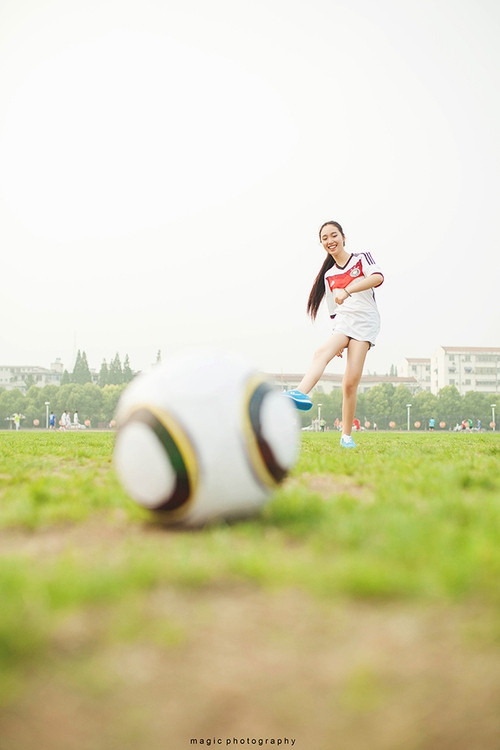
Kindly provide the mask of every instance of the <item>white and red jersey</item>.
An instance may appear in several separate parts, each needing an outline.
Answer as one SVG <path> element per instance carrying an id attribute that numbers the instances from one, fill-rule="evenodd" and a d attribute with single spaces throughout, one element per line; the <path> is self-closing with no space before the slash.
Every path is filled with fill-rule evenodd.
<path id="1" fill-rule="evenodd" d="M 373 345 L 380 328 L 380 318 L 375 299 L 375 293 L 373 288 L 353 293 L 341 305 L 337 305 L 334 299 L 335 290 L 344 289 L 352 282 L 359 278 L 367 277 L 375 273 L 383 275 L 382 270 L 369 252 L 352 253 L 344 267 L 340 267 L 336 264 L 324 274 L 327 307 L 334 322 L 333 329 L 357 340 L 368 341 Z"/>

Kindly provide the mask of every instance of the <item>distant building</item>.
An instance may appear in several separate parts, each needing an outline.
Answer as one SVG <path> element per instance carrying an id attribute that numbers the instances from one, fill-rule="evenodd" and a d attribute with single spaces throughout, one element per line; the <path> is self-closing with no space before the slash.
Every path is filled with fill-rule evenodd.
<path id="1" fill-rule="evenodd" d="M 455 347 L 439 346 L 430 358 L 405 358 L 398 368 L 398 375 L 363 375 L 358 389 L 359 393 L 365 393 L 374 386 L 389 383 L 395 386 L 404 385 L 413 393 L 421 391 L 429 391 L 436 395 L 444 386 L 455 386 L 461 395 L 471 391 L 482 393 L 495 394 L 499 393 L 500 383 L 500 347 Z M 28 382 L 40 387 L 51 385 L 60 385 L 64 370 L 62 361 L 58 358 L 49 369 L 37 366 L 0 366 L 0 387 L 9 390 L 17 388 L 25 394 Z M 296 388 L 302 378 L 302 374 L 292 373 L 272 373 L 268 375 L 277 386 L 284 390 Z M 324 373 L 314 390 L 326 394 L 341 388 L 343 375 Z M 99 373 L 94 370 L 90 370 L 92 382 L 98 383 Z"/>
<path id="2" fill-rule="evenodd" d="M 413 377 L 418 383 L 420 390 L 431 391 L 431 358 L 405 358 L 398 368 L 398 373 L 404 377 Z"/>
<path id="3" fill-rule="evenodd" d="M 32 383 L 39 387 L 43 387 L 47 385 L 60 385 L 64 369 L 62 362 L 58 359 L 50 365 L 50 369 L 37 366 L 0 366 L 0 388 L 7 390 L 18 389 L 24 393 L 27 391 L 27 384 Z"/>
<path id="4" fill-rule="evenodd" d="M 481 393 L 499 393 L 500 357 L 500 347 L 452 347 L 440 346 L 431 358 L 431 391 L 436 394 L 442 388 L 446 386 L 455 386 L 462 396 L 469 391 L 473 391 Z"/>
<path id="5" fill-rule="evenodd" d="M 398 367 L 398 376 L 386 375 L 362 375 L 358 393 L 364 393 L 374 386 L 383 383 L 390 383 L 395 386 L 404 385 L 413 393 L 420 391 L 429 391 L 436 395 L 444 386 L 455 386 L 462 396 L 469 391 L 495 394 L 500 392 L 500 347 L 455 347 L 439 346 L 431 358 L 420 358 L 406 357 Z M 324 373 L 315 389 L 320 393 L 329 393 L 337 388 L 341 388 L 342 375 Z M 302 378 L 300 374 L 289 373 L 280 375 L 274 374 L 270 375 L 276 384 L 284 389 L 295 388 Z"/>

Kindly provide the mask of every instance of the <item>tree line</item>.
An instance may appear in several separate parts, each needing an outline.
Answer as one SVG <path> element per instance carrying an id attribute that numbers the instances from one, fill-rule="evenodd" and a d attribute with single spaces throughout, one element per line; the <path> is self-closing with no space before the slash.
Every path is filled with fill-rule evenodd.
<path id="1" fill-rule="evenodd" d="M 410 411 L 410 429 L 426 429 L 431 418 L 435 420 L 436 429 L 452 429 L 466 419 L 472 419 L 474 428 L 480 419 L 483 428 L 490 429 L 489 425 L 492 420 L 492 412 L 491 405 L 496 403 L 497 394 L 487 394 L 471 391 L 462 396 L 455 386 L 444 386 L 437 395 L 427 391 L 421 391 L 413 394 L 407 386 L 384 383 L 370 388 L 367 392 L 358 394 L 356 415 L 362 426 L 369 421 L 371 430 L 375 422 L 378 429 L 407 429 L 408 410 L 407 404 L 411 404 Z M 308 426 L 318 415 L 319 404 L 321 419 L 326 421 L 326 425 L 332 429 L 336 419 L 341 420 L 342 404 L 342 389 L 336 389 L 329 394 L 314 393 L 313 398 L 314 407 L 310 412 L 302 414 L 302 426 Z M 420 423 L 420 427 L 416 428 L 415 423 Z M 442 422 L 445 426 L 439 427 Z"/>
<path id="2" fill-rule="evenodd" d="M 97 379 L 97 385 L 102 388 L 106 385 L 119 385 L 130 382 L 133 378 L 135 374 L 131 368 L 128 353 L 125 357 L 123 366 L 118 352 L 108 363 L 106 359 L 103 360 Z M 61 381 L 61 385 L 66 385 L 70 383 L 84 384 L 93 382 L 93 378 L 88 363 L 86 352 L 78 350 L 74 367 L 71 374 L 65 369 Z"/>
<path id="3" fill-rule="evenodd" d="M 117 352 L 109 363 L 104 359 L 97 377 L 97 384 L 100 388 L 106 385 L 119 385 L 130 382 L 136 374 L 131 368 L 129 357 L 127 354 L 122 366 L 120 356 Z M 86 352 L 78 350 L 74 367 L 71 373 L 66 369 L 63 372 L 60 385 L 66 385 L 72 383 L 83 384 L 95 382 L 96 378 L 92 374 L 88 364 Z M 27 392 L 32 385 L 36 385 L 36 381 L 33 375 L 29 374 L 24 380 L 24 384 Z"/>
<path id="4" fill-rule="evenodd" d="M 59 421 L 63 411 L 78 412 L 81 424 L 88 419 L 93 427 L 107 426 L 113 419 L 121 392 L 136 374 L 131 370 L 128 355 L 122 365 L 118 353 L 108 364 L 104 360 L 96 383 L 92 382 L 92 377 L 85 352 L 79 350 L 72 373 L 64 373 L 60 386 L 52 385 L 41 387 L 29 383 L 25 394 L 18 390 L 0 390 L 0 427 L 9 427 L 9 420 L 14 413 L 21 413 L 25 418 L 22 423 L 23 428 L 32 427 L 36 419 L 41 427 L 46 427 L 47 402 Z M 414 394 L 405 386 L 385 383 L 370 388 L 367 392 L 358 394 L 356 415 L 362 426 L 370 422 L 370 429 L 376 424 L 379 429 L 407 429 L 408 404 L 410 404 L 410 429 L 427 429 L 430 418 L 435 419 L 436 429 L 452 429 L 466 419 L 471 419 L 475 427 L 478 419 L 487 430 L 492 419 L 491 403 L 496 403 L 496 394 L 485 394 L 471 391 L 461 396 L 456 386 L 446 386 L 436 395 L 424 390 Z M 341 420 L 342 404 L 342 394 L 340 389 L 336 389 L 329 394 L 313 393 L 313 410 L 302 414 L 302 426 L 308 426 L 318 415 L 318 408 L 328 427 L 333 428 L 336 419 Z M 161 362 L 161 355 L 158 351 L 157 363 Z M 420 423 L 420 427 L 416 428 L 414 423 Z"/>
<path id="5" fill-rule="evenodd" d="M 90 421 L 92 427 L 105 427 L 109 425 L 114 415 L 120 394 L 127 384 L 101 386 L 88 382 L 84 384 L 72 383 L 61 385 L 48 385 L 43 387 L 31 386 L 25 394 L 18 389 L 4 390 L 0 394 L 0 426 L 9 428 L 9 421 L 14 413 L 19 413 L 23 414 L 22 428 L 37 426 L 46 428 L 47 410 L 56 414 L 56 422 L 58 423 L 63 412 L 69 410 L 72 417 L 74 412 L 78 411 L 80 424 Z"/>
<path id="6" fill-rule="evenodd" d="M 86 352 L 78 350 L 72 373 L 64 369 L 60 385 L 37 386 L 32 375 L 25 380 L 26 394 L 17 389 L 9 390 L 0 389 L 0 427 L 8 427 L 13 414 L 19 413 L 23 414 L 22 428 L 31 427 L 37 422 L 39 427 L 45 427 L 47 419 L 47 402 L 49 402 L 48 409 L 56 414 L 58 424 L 63 411 L 78 412 L 80 423 L 90 422 L 93 427 L 108 425 L 113 418 L 121 392 L 137 373 L 132 372 L 128 355 L 124 359 L 123 366 L 118 352 L 109 363 L 104 359 L 95 383 L 89 367 Z"/>

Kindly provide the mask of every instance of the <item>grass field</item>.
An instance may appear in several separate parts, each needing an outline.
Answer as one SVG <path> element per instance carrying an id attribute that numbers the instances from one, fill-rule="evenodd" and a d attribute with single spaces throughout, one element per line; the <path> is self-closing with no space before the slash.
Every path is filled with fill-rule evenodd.
<path id="1" fill-rule="evenodd" d="M 125 496 L 112 470 L 112 433 L 16 433 L 0 431 L 0 750 L 180 750 L 191 747 L 281 746 L 312 750 L 495 750 L 500 747 L 500 434 L 361 433 L 356 451 L 341 451 L 337 433 L 304 433 L 300 460 L 289 478 L 255 519 L 186 532 L 167 530 Z"/>

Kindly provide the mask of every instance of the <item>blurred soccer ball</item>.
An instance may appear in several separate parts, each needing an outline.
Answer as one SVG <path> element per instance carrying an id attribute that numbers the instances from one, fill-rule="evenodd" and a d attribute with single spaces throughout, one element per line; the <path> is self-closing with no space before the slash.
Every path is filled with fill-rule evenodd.
<path id="1" fill-rule="evenodd" d="M 114 464 L 121 483 L 135 501 L 158 514 L 168 523 L 196 526 L 217 518 L 243 517 L 256 512 L 293 467 L 299 452 L 299 426 L 296 411 L 291 402 L 249 364 L 227 353 L 200 351 L 180 355 L 135 378 L 122 394 L 116 411 L 117 435 L 114 451 Z"/>

